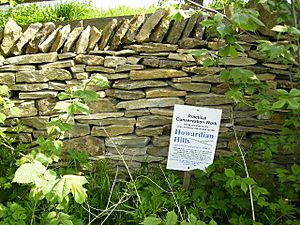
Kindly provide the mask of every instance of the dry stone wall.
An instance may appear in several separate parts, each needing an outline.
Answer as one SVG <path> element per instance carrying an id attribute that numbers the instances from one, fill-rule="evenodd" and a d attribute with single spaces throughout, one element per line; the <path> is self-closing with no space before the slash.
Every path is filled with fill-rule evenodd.
<path id="1" fill-rule="evenodd" d="M 207 49 L 212 55 L 224 43 L 208 36 L 199 22 L 204 19 L 201 15 L 194 15 L 190 19 L 177 22 L 171 21 L 166 10 L 162 9 L 149 16 L 139 15 L 131 19 L 111 20 L 105 27 L 83 26 L 81 22 L 72 30 L 69 24 L 56 26 L 52 23 L 32 24 L 24 32 L 12 19 L 7 23 L 0 36 L 0 84 L 8 85 L 12 91 L 12 97 L 22 110 L 18 117 L 24 125 L 24 129 L 17 137 L 19 141 L 28 143 L 39 137 L 46 135 L 46 124 L 59 113 L 54 109 L 59 93 L 77 84 L 82 80 L 100 74 L 108 78 L 111 88 L 104 89 L 94 86 L 88 88 L 97 91 L 100 98 L 97 102 L 89 103 L 92 115 L 75 115 L 76 123 L 73 130 L 66 134 L 65 148 L 76 148 L 88 151 L 95 158 L 105 155 L 121 163 L 121 157 L 115 147 L 121 152 L 132 167 L 139 167 L 144 162 L 154 163 L 165 162 L 167 155 L 173 110 L 174 104 L 183 104 L 223 109 L 222 121 L 217 148 L 217 155 L 229 155 L 228 149 L 235 145 L 234 128 L 244 139 L 243 143 L 246 147 L 251 145 L 251 138 L 259 134 L 274 134 L 282 127 L 274 118 L 267 118 L 256 115 L 254 109 L 234 107 L 234 103 L 223 95 L 229 87 L 219 79 L 222 67 L 203 68 L 203 58 L 194 57 L 190 51 L 194 49 Z M 272 87 L 291 88 L 292 86 L 300 88 L 299 82 L 293 78 L 295 69 L 290 65 L 283 65 L 268 61 L 256 52 L 256 43 L 252 36 L 242 34 L 237 38 L 246 51 L 235 58 L 226 58 L 224 64 L 229 67 L 242 67 L 254 71 L 259 79 Z M 10 117 L 5 125 L 8 127 L 16 122 L 16 118 Z"/>

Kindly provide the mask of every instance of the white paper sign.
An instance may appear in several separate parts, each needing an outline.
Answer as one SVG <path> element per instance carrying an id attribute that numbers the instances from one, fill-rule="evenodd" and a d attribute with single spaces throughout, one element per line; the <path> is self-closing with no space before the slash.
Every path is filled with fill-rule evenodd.
<path id="1" fill-rule="evenodd" d="M 167 169 L 186 171 L 197 169 L 204 169 L 213 163 L 221 118 L 222 110 L 184 105 L 175 105 L 174 110 L 168 157 Z"/>

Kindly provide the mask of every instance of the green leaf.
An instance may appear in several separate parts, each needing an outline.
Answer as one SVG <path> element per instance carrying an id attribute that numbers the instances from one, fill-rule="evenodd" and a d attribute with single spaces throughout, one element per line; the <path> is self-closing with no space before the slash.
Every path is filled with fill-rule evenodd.
<path id="1" fill-rule="evenodd" d="M 266 149 L 264 152 L 264 159 L 267 160 L 271 160 L 273 156 L 272 151 L 270 149 Z"/>
<path id="2" fill-rule="evenodd" d="M 248 189 L 248 185 L 244 182 L 242 180 L 241 184 L 241 188 L 244 193 L 246 193 Z"/>
<path id="3" fill-rule="evenodd" d="M 229 47 L 229 55 L 236 58 L 237 56 L 238 58 L 238 53 L 235 47 L 231 45 Z"/>
<path id="4" fill-rule="evenodd" d="M 284 105 L 288 102 L 284 99 L 280 99 L 280 100 L 274 103 L 273 102 L 272 109 L 280 109 L 284 107 Z"/>
<path id="5" fill-rule="evenodd" d="M 298 89 L 293 88 L 293 89 L 290 90 L 290 95 L 294 97 L 300 96 L 300 90 Z"/>
<path id="6" fill-rule="evenodd" d="M 69 215 L 62 212 L 59 212 L 58 215 L 60 222 L 62 225 L 73 225 L 73 223 L 71 219 L 72 217 Z"/>
<path id="7" fill-rule="evenodd" d="M 70 186 L 72 194 L 73 194 L 74 198 L 77 203 L 81 204 L 85 202 L 87 198 L 87 193 L 86 195 L 87 189 L 82 186 L 87 183 L 89 183 L 88 182 L 85 177 L 81 176 L 71 175 L 64 175 L 66 176 L 62 177 L 70 182 Z"/>
<path id="8" fill-rule="evenodd" d="M 44 174 L 44 178 L 49 181 L 52 181 L 56 179 L 57 175 L 55 171 L 50 169 L 48 169 Z"/>
<path id="9" fill-rule="evenodd" d="M 158 225 L 160 224 L 162 220 L 154 215 L 155 216 L 150 216 L 145 218 L 145 220 L 141 223 L 139 224 L 146 225 Z"/>
<path id="10" fill-rule="evenodd" d="M 212 66 L 216 63 L 215 62 L 213 59 L 209 58 L 208 58 L 204 60 L 203 63 L 203 67 L 206 68 L 210 66 Z"/>
<path id="11" fill-rule="evenodd" d="M 73 97 L 69 94 L 65 92 L 60 93 L 58 95 L 58 99 L 60 100 L 64 100 L 72 98 Z"/>
<path id="12" fill-rule="evenodd" d="M 234 170 L 230 169 L 225 169 L 225 174 L 226 176 L 231 178 L 235 177 L 235 173 Z"/>
<path id="13" fill-rule="evenodd" d="M 39 175 L 43 174 L 46 170 L 46 167 L 42 165 L 39 161 L 35 161 L 32 163 L 26 163 L 20 166 L 15 173 L 12 183 L 13 182 L 24 184 L 27 184 L 36 182 L 40 180 Z"/>
<path id="14" fill-rule="evenodd" d="M 300 30 L 295 27 L 291 27 L 290 29 L 290 33 L 296 36 L 300 36 Z"/>
<path id="15" fill-rule="evenodd" d="M 231 27 L 227 25 L 226 25 L 223 23 L 219 23 L 216 29 L 220 35 L 222 37 L 220 38 L 224 38 L 226 35 L 230 35 L 232 31 Z"/>
<path id="16" fill-rule="evenodd" d="M 6 120 L 6 115 L 0 112 L 0 123 L 4 124 L 5 120 Z"/>
<path id="17" fill-rule="evenodd" d="M 219 22 L 223 20 L 223 15 L 219 14 L 215 14 L 214 18 L 214 22 L 215 21 Z"/>
<path id="18" fill-rule="evenodd" d="M 213 26 L 216 22 L 212 20 L 208 20 L 210 19 L 206 20 L 203 20 L 200 24 L 205 27 L 209 27 Z"/>
<path id="19" fill-rule="evenodd" d="M 300 108 L 300 104 L 294 99 L 287 99 L 288 107 L 288 109 L 296 109 Z"/>
<path id="20" fill-rule="evenodd" d="M 56 110 L 60 112 L 68 112 L 68 109 L 71 104 L 70 102 L 60 101 L 61 102 L 57 102 L 54 108 L 54 110 Z"/>
<path id="21" fill-rule="evenodd" d="M 245 178 L 243 178 L 243 182 L 244 182 L 248 185 L 252 185 L 256 184 L 255 180 L 253 178 L 249 177 Z"/>
<path id="22" fill-rule="evenodd" d="M 294 175 L 299 175 L 300 173 L 300 166 L 296 164 L 294 164 L 291 168 L 292 171 Z"/>
<path id="23" fill-rule="evenodd" d="M 168 212 L 166 216 L 166 225 L 176 225 L 177 223 L 177 219 L 178 217 L 174 211 L 170 211 L 172 212 Z"/>
<path id="24" fill-rule="evenodd" d="M 281 33 L 284 33 L 288 31 L 288 27 L 287 26 L 277 25 L 270 30 Z"/>
<path id="25" fill-rule="evenodd" d="M 87 102 L 90 101 L 96 101 L 98 97 L 96 92 L 92 90 L 78 90 L 74 92 L 74 97 L 77 98 L 82 99 Z"/>
<path id="26" fill-rule="evenodd" d="M 209 223 L 209 225 L 219 225 L 212 219 Z"/>
<path id="27" fill-rule="evenodd" d="M 57 195 L 59 202 L 61 202 L 67 197 L 71 190 L 71 184 L 70 180 L 65 178 L 66 177 L 62 177 L 56 184 L 54 188 L 55 194 Z"/>
<path id="28" fill-rule="evenodd" d="M 74 109 L 75 107 L 75 112 L 78 113 L 85 113 L 89 114 L 90 113 L 90 109 L 89 106 L 83 103 L 79 102 L 74 102 L 73 105 Z"/>

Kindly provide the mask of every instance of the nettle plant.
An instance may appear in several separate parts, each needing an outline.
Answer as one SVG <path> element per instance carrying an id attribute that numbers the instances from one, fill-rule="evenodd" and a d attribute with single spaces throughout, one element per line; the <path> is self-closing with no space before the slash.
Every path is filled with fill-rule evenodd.
<path id="1" fill-rule="evenodd" d="M 82 81 L 82 85 L 73 87 L 64 92 L 60 93 L 58 97 L 60 101 L 56 105 L 54 109 L 60 112 L 59 116 L 53 119 L 48 123 L 47 130 L 48 138 L 39 137 L 36 142 L 37 146 L 32 149 L 28 154 L 22 156 L 16 163 L 18 167 L 14 175 L 12 182 L 21 185 L 26 185 L 30 188 L 28 199 L 33 203 L 32 214 L 28 220 L 27 216 L 20 217 L 20 222 L 15 224 L 26 224 L 25 221 L 29 221 L 32 224 L 81 224 L 80 221 L 67 214 L 71 195 L 76 203 L 81 204 L 87 200 L 87 189 L 83 186 L 88 183 L 87 179 L 83 176 L 72 174 L 60 174 L 57 164 L 61 161 L 63 150 L 63 140 L 65 133 L 71 130 L 74 123 L 74 115 L 80 113 L 91 113 L 86 103 L 90 101 L 97 101 L 97 92 L 88 89 L 88 85 L 97 85 L 103 87 L 108 87 L 108 81 L 104 76 L 96 75 L 90 79 Z M 18 203 L 8 203 L 7 208 L 3 205 L 0 211 L 0 219 L 8 220 L 6 224 L 14 224 L 9 218 L 9 209 L 16 205 L 22 208 Z M 15 109 L 7 98 L 1 97 L 0 103 L 11 110 Z M 8 89 L 5 87 L 0 89 L 3 96 L 8 95 Z M 1 112 L 0 115 L 2 124 L 5 119 L 5 114 Z M 44 206 L 44 211 L 40 212 L 39 206 Z M 48 203 L 47 207 L 43 204 Z M 3 131 L 0 136 L 3 137 Z"/>

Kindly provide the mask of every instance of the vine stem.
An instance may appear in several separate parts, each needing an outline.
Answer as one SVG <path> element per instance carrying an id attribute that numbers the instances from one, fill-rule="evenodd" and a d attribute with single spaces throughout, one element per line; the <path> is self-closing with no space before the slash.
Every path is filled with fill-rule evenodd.
<path id="1" fill-rule="evenodd" d="M 239 150 L 241 155 L 244 166 L 245 171 L 247 179 L 248 178 L 250 178 L 250 177 L 247 164 L 246 162 L 245 155 L 240 144 L 240 140 L 239 142 L 235 128 L 234 130 L 234 133 L 235 137 L 238 147 Z M 253 224 L 255 224 L 256 219 L 255 216 L 255 212 L 253 196 L 252 191 L 252 187 L 250 184 L 248 185 L 249 191 L 250 199 L 252 215 Z"/>
<path id="2" fill-rule="evenodd" d="M 36 198 L 35 200 L 32 214 L 31 219 L 30 225 L 33 225 L 35 220 L 35 213 L 38 200 Z"/>

